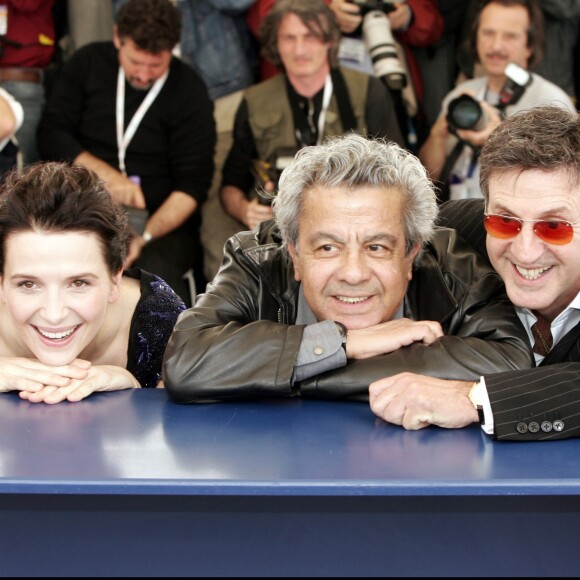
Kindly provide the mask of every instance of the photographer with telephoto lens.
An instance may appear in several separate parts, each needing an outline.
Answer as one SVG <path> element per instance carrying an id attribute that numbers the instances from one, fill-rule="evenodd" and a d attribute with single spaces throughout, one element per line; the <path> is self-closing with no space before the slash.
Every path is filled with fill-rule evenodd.
<path id="1" fill-rule="evenodd" d="M 443 32 L 443 19 L 435 0 L 330 0 L 329 5 L 336 15 L 342 34 L 338 53 L 340 65 L 373 74 L 384 82 L 396 103 L 398 120 L 406 139 L 407 148 L 414 152 L 426 132 L 422 110 L 423 88 L 421 74 L 413 53 L 412 48 L 428 47 L 439 39 Z"/>
<path id="2" fill-rule="evenodd" d="M 240 223 L 240 230 L 253 228 L 272 217 L 272 210 L 268 203 L 276 193 L 277 179 L 282 169 L 293 159 L 296 152 L 304 147 L 320 144 L 327 137 L 352 132 L 371 137 L 382 137 L 404 145 L 404 140 L 398 125 L 393 100 L 384 84 L 374 76 L 338 66 L 337 51 L 341 34 L 334 14 L 323 0 L 278 0 L 261 24 L 262 53 L 266 58 L 281 69 L 282 73 L 246 89 L 235 117 L 233 143 L 223 168 L 220 196 L 224 209 Z"/>
<path id="3" fill-rule="evenodd" d="M 441 189 L 439 197 L 440 201 L 482 197 L 479 184 L 479 151 L 487 141 L 492 130 L 504 119 L 519 111 L 543 104 L 554 103 L 575 111 L 574 104 L 561 88 L 528 70 L 542 59 L 544 44 L 544 22 L 538 0 L 481 0 L 474 18 L 472 33 L 468 38 L 468 49 L 482 66 L 486 74 L 460 84 L 445 97 L 439 117 L 419 151 L 419 157 Z"/>

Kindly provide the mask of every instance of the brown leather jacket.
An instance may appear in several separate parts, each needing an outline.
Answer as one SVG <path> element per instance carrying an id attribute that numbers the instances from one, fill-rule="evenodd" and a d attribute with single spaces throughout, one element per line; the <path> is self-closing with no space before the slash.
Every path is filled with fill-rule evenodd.
<path id="1" fill-rule="evenodd" d="M 446 335 L 431 345 L 414 344 L 390 353 L 363 360 L 349 360 L 346 366 L 297 383 L 293 379 L 293 370 L 305 326 L 295 324 L 299 290 L 288 253 L 281 248 L 281 241 L 272 222 L 265 222 L 254 232 L 240 232 L 226 243 L 222 268 L 194 307 L 181 314 L 167 348 L 164 361 L 164 383 L 169 397 L 178 402 L 206 402 L 255 397 L 290 396 L 368 401 L 368 386 L 374 380 L 404 371 L 409 371 L 450 379 L 476 380 L 482 374 L 532 367 L 533 359 L 525 331 L 505 294 L 503 283 L 497 273 L 449 229 L 440 228 L 415 266 L 404 304 L 404 316 L 416 320 L 438 320 Z"/>

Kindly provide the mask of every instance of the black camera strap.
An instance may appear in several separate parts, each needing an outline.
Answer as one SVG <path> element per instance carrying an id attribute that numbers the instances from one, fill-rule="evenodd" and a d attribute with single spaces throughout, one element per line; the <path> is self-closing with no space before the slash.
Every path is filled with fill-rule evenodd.
<path id="1" fill-rule="evenodd" d="M 323 88 L 310 99 L 302 96 L 297 93 L 287 76 L 284 74 L 287 94 L 292 111 L 294 126 L 296 130 L 296 143 L 299 148 L 315 144 L 317 140 L 317 120 L 322 108 Z"/>
<path id="2" fill-rule="evenodd" d="M 336 69 L 331 69 L 331 77 L 333 84 L 334 93 L 337 100 L 337 104 L 344 133 L 358 130 L 357 129 L 357 125 L 356 118 L 354 114 L 350 98 L 344 78 L 340 70 L 335 68 Z"/>
<path id="3" fill-rule="evenodd" d="M 450 199 L 450 189 L 449 178 L 451 171 L 461 154 L 463 150 L 467 145 L 467 142 L 459 139 L 451 152 L 446 159 L 439 178 L 439 182 L 441 183 L 440 189 L 440 193 L 438 201 L 441 203 Z"/>
<path id="4" fill-rule="evenodd" d="M 308 100 L 297 93 L 286 76 L 286 88 L 293 115 L 294 125 L 297 130 L 297 143 L 298 147 L 317 144 L 318 136 L 318 118 L 322 110 L 323 88 L 312 99 Z M 344 78 L 339 69 L 331 69 L 330 73 L 332 82 L 333 94 L 336 99 L 339 114 L 344 133 L 357 130 L 357 124 L 350 98 Z"/>

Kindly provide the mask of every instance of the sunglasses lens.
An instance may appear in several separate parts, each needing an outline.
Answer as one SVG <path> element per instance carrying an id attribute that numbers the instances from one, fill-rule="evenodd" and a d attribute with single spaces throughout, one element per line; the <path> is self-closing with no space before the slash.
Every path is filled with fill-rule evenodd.
<path id="1" fill-rule="evenodd" d="M 556 245 L 564 245 L 569 243 L 573 240 L 574 231 L 573 227 L 570 223 L 562 221 L 539 221 L 534 223 L 534 232 L 539 238 L 548 243 Z M 514 237 L 521 231 L 522 225 L 520 220 L 508 216 L 494 215 L 487 215 L 484 219 L 484 225 L 486 230 L 491 236 L 501 239 L 509 239 Z"/>
<path id="2" fill-rule="evenodd" d="M 574 231 L 572 225 L 566 222 L 552 221 L 539 221 L 534 226 L 534 232 L 545 242 L 557 245 L 563 245 L 572 241 Z"/>
<path id="3" fill-rule="evenodd" d="M 504 216 L 496 215 L 489 215 L 484 217 L 484 226 L 487 232 L 494 237 L 502 239 L 508 239 L 517 235 L 521 229 L 521 225 L 518 220 Z"/>

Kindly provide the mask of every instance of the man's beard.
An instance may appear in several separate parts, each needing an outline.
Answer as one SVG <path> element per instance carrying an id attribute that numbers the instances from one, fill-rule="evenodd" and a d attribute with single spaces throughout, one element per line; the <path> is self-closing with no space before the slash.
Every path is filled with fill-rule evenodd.
<path id="1" fill-rule="evenodd" d="M 146 86 L 141 83 L 133 78 L 129 78 L 128 81 L 131 87 L 136 90 L 141 91 L 145 91 L 150 89 L 153 85 L 155 81 L 149 81 Z"/>

